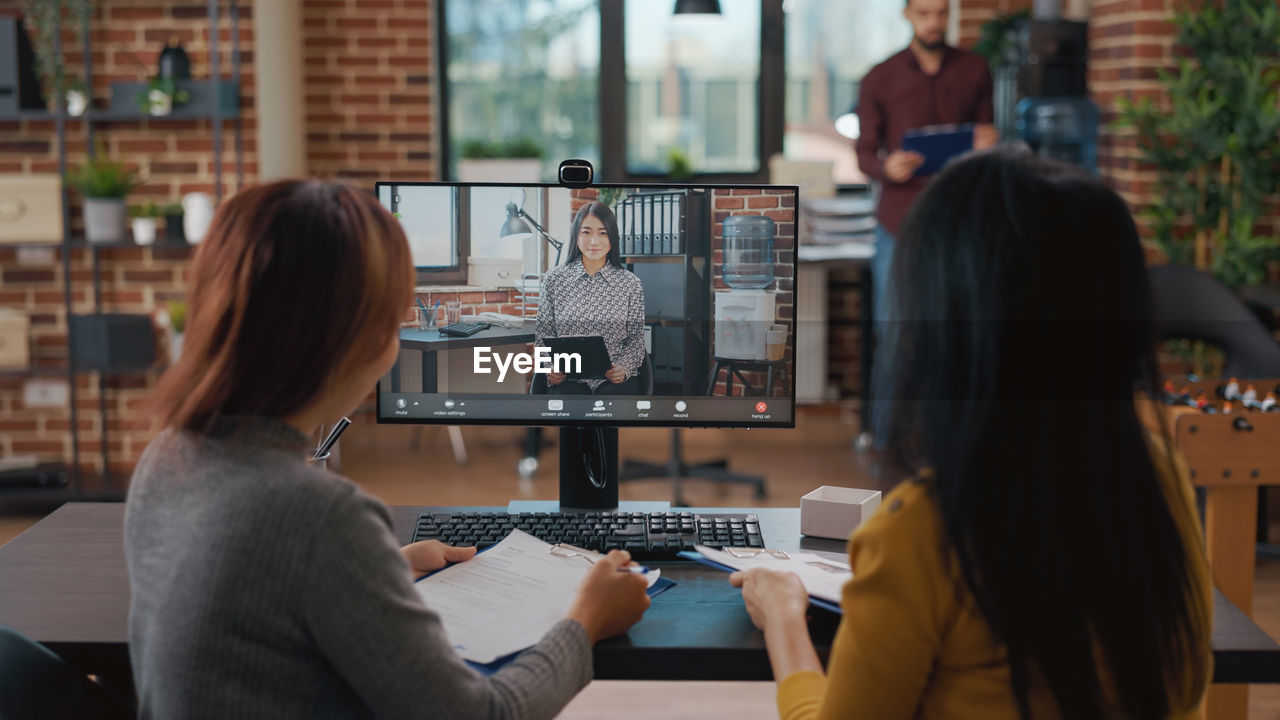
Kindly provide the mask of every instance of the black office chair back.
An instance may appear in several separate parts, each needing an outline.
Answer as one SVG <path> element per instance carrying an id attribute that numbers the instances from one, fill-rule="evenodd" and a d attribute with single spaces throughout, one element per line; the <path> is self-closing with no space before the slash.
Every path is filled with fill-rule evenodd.
<path id="1" fill-rule="evenodd" d="M 1265 327 L 1231 291 L 1207 274 L 1186 266 L 1166 265 L 1151 268 L 1149 273 L 1160 339 L 1184 338 L 1204 341 L 1221 347 L 1225 356 L 1223 375 L 1245 378 L 1280 377 L 1280 346 Z"/>
<path id="2" fill-rule="evenodd" d="M 651 358 L 647 352 L 636 376 L 639 378 L 640 394 L 649 395 L 653 393 L 654 382 Z M 530 384 L 529 394 L 548 394 L 548 389 L 545 374 L 535 373 Z"/>
<path id="3" fill-rule="evenodd" d="M 42 718 L 48 720 L 91 718 L 132 718 L 136 713 L 116 696 L 92 681 L 50 650 L 12 629 L 0 626 L 0 719 Z"/>

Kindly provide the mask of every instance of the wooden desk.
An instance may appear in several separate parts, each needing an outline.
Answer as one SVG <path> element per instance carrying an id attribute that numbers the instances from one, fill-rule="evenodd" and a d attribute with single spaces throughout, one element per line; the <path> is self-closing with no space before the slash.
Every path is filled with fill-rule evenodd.
<path id="1" fill-rule="evenodd" d="M 400 332 L 401 349 L 422 351 L 422 393 L 437 393 L 437 352 L 483 346 L 524 345 L 534 342 L 535 336 L 533 326 L 534 322 L 530 319 L 521 328 L 508 328 L 496 325 L 467 337 L 444 336 L 436 329 L 402 328 Z M 400 392 L 400 374 L 398 365 L 391 373 L 391 392 Z M 479 319 L 463 316 L 462 321 L 471 322 Z"/>
<path id="2" fill-rule="evenodd" d="M 84 671 L 99 674 L 110 684 L 128 687 L 131 681 L 127 650 L 128 583 L 123 560 L 123 504 L 67 503 L 0 549 L 0 622 L 47 645 Z M 678 586 L 655 599 L 645 618 L 626 636 L 597 644 L 594 655 L 597 679 L 669 680 L 771 680 L 762 636 L 751 624 L 738 591 L 728 586 L 726 574 L 690 563 L 657 563 Z M 1215 592 L 1214 646 L 1216 683 L 1280 682 L 1280 646 L 1227 600 Z M 799 538 L 799 510 L 792 508 L 749 509 L 759 515 L 767 544 L 787 550 L 802 549 L 819 552 L 843 552 L 843 542 Z M 823 657 L 835 630 L 837 617 L 817 611 L 810 629 Z M 419 512 L 428 508 L 393 507 L 396 532 L 406 543 Z M 506 508 L 467 508 L 498 512 Z"/>

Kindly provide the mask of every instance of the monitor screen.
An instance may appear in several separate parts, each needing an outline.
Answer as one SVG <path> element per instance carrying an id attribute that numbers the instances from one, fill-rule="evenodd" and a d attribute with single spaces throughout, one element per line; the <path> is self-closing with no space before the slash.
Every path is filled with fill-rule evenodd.
<path id="1" fill-rule="evenodd" d="M 375 188 L 379 199 L 401 222 L 409 239 L 417 278 L 414 302 L 402 318 L 399 356 L 394 368 L 380 379 L 377 392 L 378 422 L 456 424 L 794 427 L 796 187 L 783 186 L 675 185 L 598 185 L 582 188 L 547 185 L 381 182 Z"/>

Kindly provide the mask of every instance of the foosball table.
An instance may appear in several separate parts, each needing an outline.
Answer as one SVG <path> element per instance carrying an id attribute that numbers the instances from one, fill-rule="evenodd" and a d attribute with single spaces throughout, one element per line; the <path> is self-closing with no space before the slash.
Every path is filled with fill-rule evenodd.
<path id="1" fill-rule="evenodd" d="M 1242 611 L 1252 618 L 1260 487 L 1280 484 L 1280 379 L 1230 379 L 1226 381 L 1197 381 L 1193 379 L 1172 379 L 1162 388 L 1163 404 L 1158 408 L 1174 440 L 1175 446 L 1187 463 L 1192 484 L 1205 490 L 1205 533 L 1211 570 L 1216 587 Z M 1247 685 L 1216 685 L 1211 687 L 1206 709 L 1208 717 L 1245 717 L 1247 710 Z M 1157 415 L 1146 413 L 1143 418 L 1150 425 L 1158 424 Z"/>

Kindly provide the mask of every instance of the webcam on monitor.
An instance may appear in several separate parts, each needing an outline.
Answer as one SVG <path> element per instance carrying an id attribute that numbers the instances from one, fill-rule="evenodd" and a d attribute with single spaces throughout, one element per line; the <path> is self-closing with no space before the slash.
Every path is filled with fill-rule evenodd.
<path id="1" fill-rule="evenodd" d="M 581 159 L 568 159 L 560 163 L 558 170 L 558 177 L 560 184 L 570 187 L 585 187 L 592 184 L 594 177 L 593 167 L 589 161 Z"/>

